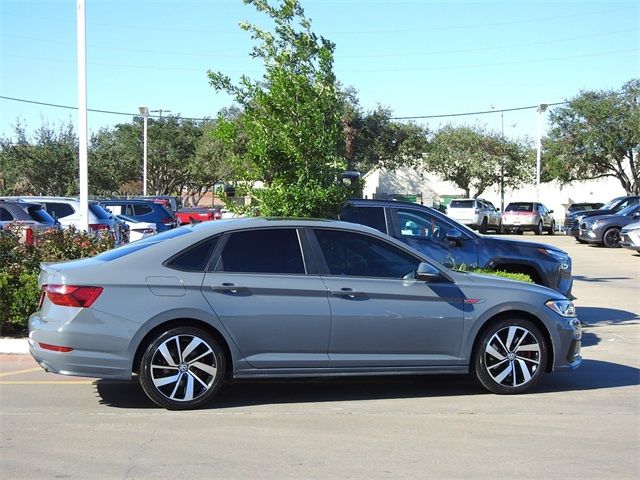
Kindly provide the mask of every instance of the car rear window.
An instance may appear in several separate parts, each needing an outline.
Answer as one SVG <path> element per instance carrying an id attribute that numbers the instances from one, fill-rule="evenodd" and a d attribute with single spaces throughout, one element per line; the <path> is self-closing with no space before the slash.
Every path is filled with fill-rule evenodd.
<path id="1" fill-rule="evenodd" d="M 474 208 L 474 201 L 472 200 L 453 200 L 449 205 L 450 208 Z"/>
<path id="2" fill-rule="evenodd" d="M 511 203 L 506 207 L 505 211 L 526 211 L 530 212 L 534 210 L 534 208 L 533 203 Z"/>
<path id="3" fill-rule="evenodd" d="M 193 232 L 190 228 L 185 227 L 169 230 L 168 230 L 159 234 L 147 237 L 136 241 L 136 242 L 119 247 L 99 254 L 95 257 L 97 260 L 110 261 L 120 258 L 145 248 L 163 241 Z"/>
<path id="4" fill-rule="evenodd" d="M 349 205 L 340 213 L 340 219 L 343 221 L 365 225 L 376 229 L 386 234 L 386 225 L 384 207 L 364 207 Z"/>

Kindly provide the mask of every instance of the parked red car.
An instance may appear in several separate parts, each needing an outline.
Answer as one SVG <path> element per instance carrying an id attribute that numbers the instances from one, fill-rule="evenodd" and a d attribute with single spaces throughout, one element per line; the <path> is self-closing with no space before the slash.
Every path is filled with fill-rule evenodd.
<path id="1" fill-rule="evenodd" d="M 175 212 L 175 214 L 181 226 L 182 225 L 213 220 L 222 218 L 219 209 L 214 209 L 203 207 L 191 207 L 187 208 L 182 208 Z"/>

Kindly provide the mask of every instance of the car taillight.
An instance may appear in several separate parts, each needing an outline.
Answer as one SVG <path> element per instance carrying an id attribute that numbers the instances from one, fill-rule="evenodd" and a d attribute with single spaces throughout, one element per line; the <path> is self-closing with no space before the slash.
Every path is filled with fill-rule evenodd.
<path id="1" fill-rule="evenodd" d="M 32 229 L 28 227 L 25 230 L 25 243 L 28 245 L 33 245 L 34 243 L 34 236 L 33 229 Z"/>
<path id="2" fill-rule="evenodd" d="M 169 225 L 173 225 L 175 222 L 175 220 L 171 218 L 165 218 L 161 220 L 162 223 L 168 226 Z"/>
<path id="3" fill-rule="evenodd" d="M 39 342 L 38 345 L 43 349 L 59 352 L 66 353 L 73 351 L 73 348 L 65 346 L 61 346 L 48 344 L 43 342 Z"/>
<path id="4" fill-rule="evenodd" d="M 98 231 L 101 230 L 107 230 L 109 229 L 109 225 L 107 224 L 89 224 L 89 229 L 92 230 Z"/>
<path id="5" fill-rule="evenodd" d="M 87 308 L 91 306 L 103 291 L 103 287 L 87 286 L 63 285 L 43 285 L 42 290 L 53 304 L 61 306 L 76 307 L 82 307 Z"/>

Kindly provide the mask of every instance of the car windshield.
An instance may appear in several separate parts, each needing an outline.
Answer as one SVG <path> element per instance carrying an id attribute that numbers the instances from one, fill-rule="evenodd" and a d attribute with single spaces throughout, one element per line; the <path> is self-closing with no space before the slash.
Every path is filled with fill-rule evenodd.
<path id="1" fill-rule="evenodd" d="M 506 207 L 505 211 L 526 211 L 528 212 L 533 211 L 533 204 L 531 203 L 511 203 Z"/>
<path id="2" fill-rule="evenodd" d="M 618 212 L 618 215 L 628 216 L 633 215 L 636 211 L 640 211 L 640 203 L 636 203 L 626 207 Z"/>
<path id="3" fill-rule="evenodd" d="M 617 197 L 619 198 L 615 198 L 601 207 L 600 208 L 600 209 L 605 210 L 609 210 L 614 208 L 616 204 L 620 202 L 624 197 Z"/>

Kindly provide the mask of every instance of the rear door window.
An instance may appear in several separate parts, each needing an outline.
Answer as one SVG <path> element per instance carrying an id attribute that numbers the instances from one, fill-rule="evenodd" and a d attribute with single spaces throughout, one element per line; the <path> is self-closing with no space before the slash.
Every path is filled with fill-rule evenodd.
<path id="1" fill-rule="evenodd" d="M 133 214 L 137 216 L 145 215 L 150 213 L 153 211 L 152 207 L 148 205 L 134 204 L 131 206 L 133 210 Z"/>
<path id="2" fill-rule="evenodd" d="M 45 206 L 47 211 L 52 217 L 57 218 L 63 218 L 74 214 L 75 212 L 74 208 L 70 205 L 65 203 L 49 202 L 45 202 Z"/>
<path id="3" fill-rule="evenodd" d="M 260 229 L 248 231 L 233 232 L 228 237 L 215 267 L 215 271 L 242 273 L 300 274 L 305 274 L 305 267 L 297 230 L 292 228 L 282 228 L 280 229 Z"/>
<path id="4" fill-rule="evenodd" d="M 0 207 L 0 221 L 13 221 L 14 219 L 13 215 L 6 209 L 2 207 Z"/>

